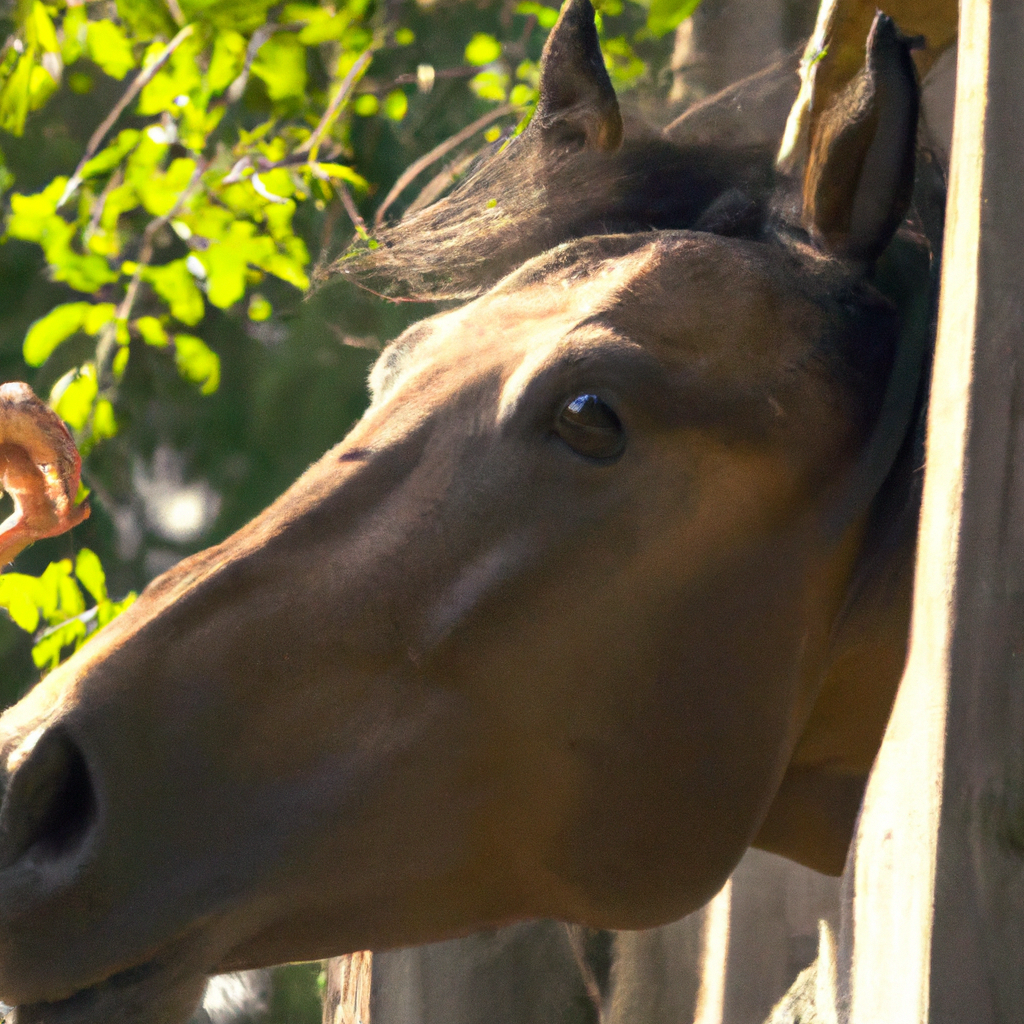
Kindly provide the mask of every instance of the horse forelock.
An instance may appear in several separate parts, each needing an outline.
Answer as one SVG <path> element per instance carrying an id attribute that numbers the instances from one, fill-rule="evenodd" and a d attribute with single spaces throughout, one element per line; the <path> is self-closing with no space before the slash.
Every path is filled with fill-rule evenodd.
<path id="1" fill-rule="evenodd" d="M 632 135 L 614 154 L 570 147 L 552 154 L 524 135 L 486 161 L 451 194 L 393 226 L 381 229 L 372 243 L 358 243 L 330 267 L 333 272 L 389 297 L 428 301 L 470 299 L 480 295 L 526 261 L 566 241 L 596 234 L 647 232 L 663 229 L 706 228 L 712 232 L 752 237 L 761 232 L 774 182 L 772 154 L 766 147 L 679 146 L 658 135 Z"/>

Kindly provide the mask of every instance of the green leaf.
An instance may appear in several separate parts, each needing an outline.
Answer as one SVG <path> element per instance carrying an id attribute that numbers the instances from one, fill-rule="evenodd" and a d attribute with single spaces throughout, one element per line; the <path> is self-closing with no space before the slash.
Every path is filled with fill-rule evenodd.
<path id="1" fill-rule="evenodd" d="M 306 49 L 293 33 L 277 32 L 261 47 L 251 66 L 252 73 L 264 81 L 271 101 L 280 101 L 295 97 L 303 98 L 306 90 Z"/>
<path id="2" fill-rule="evenodd" d="M 71 64 L 78 60 L 82 53 L 87 41 L 87 13 L 84 3 L 82 5 L 68 8 L 63 18 L 63 44 L 61 52 L 65 65 Z"/>
<path id="3" fill-rule="evenodd" d="M 113 303 L 98 303 L 90 305 L 83 322 L 83 329 L 86 333 L 95 336 L 115 317 L 116 308 Z"/>
<path id="4" fill-rule="evenodd" d="M 465 50 L 465 61 L 474 66 L 482 66 L 496 61 L 501 55 L 501 45 L 494 36 L 483 33 L 475 33 Z"/>
<path id="5" fill-rule="evenodd" d="M 172 161 L 166 172 L 154 171 L 148 176 L 137 190 L 144 207 L 150 213 L 156 216 L 164 216 L 172 210 L 189 184 L 196 167 L 195 161 L 189 158 L 178 158 Z"/>
<path id="6" fill-rule="evenodd" d="M 31 13 L 25 24 L 26 36 L 26 43 L 30 46 L 37 46 L 47 52 L 57 53 L 61 51 L 53 23 L 43 3 L 36 0 L 32 5 Z"/>
<path id="7" fill-rule="evenodd" d="M 137 65 L 129 41 L 120 25 L 108 20 L 88 21 L 87 28 L 87 49 L 90 59 L 112 78 L 123 79 L 127 72 Z"/>
<path id="8" fill-rule="evenodd" d="M 156 317 L 145 316 L 138 319 L 133 323 L 146 344 L 157 347 L 166 347 L 169 343 L 169 337 L 163 325 Z"/>
<path id="9" fill-rule="evenodd" d="M 102 398 L 97 401 L 93 412 L 92 429 L 92 440 L 96 442 L 116 436 L 119 428 L 115 417 L 112 403 L 107 399 Z M 128 348 L 123 348 L 119 351 L 128 354 Z"/>
<path id="10" fill-rule="evenodd" d="M 539 97 L 538 90 L 524 83 L 520 83 L 513 87 L 509 96 L 509 101 L 516 106 L 521 107 L 526 107 L 531 106 L 536 103 Z"/>
<path id="11" fill-rule="evenodd" d="M 658 38 L 675 29 L 682 21 L 691 16 L 702 0 L 651 0 L 646 29 L 654 36 Z"/>
<path id="12" fill-rule="evenodd" d="M 140 95 L 138 109 L 140 114 L 151 115 L 167 112 L 174 114 L 178 112 L 178 100 L 182 95 L 189 96 L 197 91 L 202 83 L 200 64 L 203 48 L 202 41 L 194 35 L 184 41 L 175 51 L 166 65 L 147 83 Z"/>
<path id="13" fill-rule="evenodd" d="M 31 82 L 33 70 L 36 66 L 34 60 L 34 53 L 30 51 L 20 55 L 13 71 L 7 78 L 0 90 L 0 127 L 16 136 L 21 136 L 24 130 L 25 120 L 29 111 L 31 95 Z"/>
<path id="14" fill-rule="evenodd" d="M 557 20 L 559 12 L 558 8 L 550 7 L 530 0 L 516 4 L 515 13 L 523 15 L 535 15 L 541 28 L 548 30 L 552 28 Z"/>
<path id="15" fill-rule="evenodd" d="M 127 367 L 129 360 L 130 351 L 128 346 L 120 346 L 111 363 L 111 371 L 116 381 L 120 382 Z"/>
<path id="16" fill-rule="evenodd" d="M 175 359 L 180 375 L 185 379 L 198 385 L 202 394 L 207 395 L 218 390 L 220 379 L 220 363 L 218 355 L 209 348 L 200 338 L 186 334 L 177 334 L 174 339 L 175 345 Z"/>
<path id="17" fill-rule="evenodd" d="M 386 97 L 383 106 L 383 112 L 385 116 L 394 121 L 401 121 L 406 115 L 408 108 L 408 99 L 404 91 L 397 89 L 390 92 Z"/>
<path id="18" fill-rule="evenodd" d="M 120 132 L 113 143 L 102 150 L 84 165 L 81 176 L 86 178 L 113 170 L 136 145 L 141 133 L 134 129 L 125 129 Z"/>
<path id="19" fill-rule="evenodd" d="M 315 166 L 330 177 L 347 182 L 359 191 L 364 192 L 369 189 L 369 182 L 350 167 L 335 163 L 319 163 Z"/>
<path id="20" fill-rule="evenodd" d="M 341 39 L 351 23 L 351 16 L 348 11 L 343 11 L 338 14 L 329 18 L 312 22 L 302 29 L 298 37 L 300 42 L 306 46 L 315 46 L 326 42 L 337 41 Z"/>
<path id="21" fill-rule="evenodd" d="M 0 575 L 0 607 L 4 608 L 18 627 L 29 633 L 35 632 L 40 620 L 39 604 L 41 587 L 38 579 L 22 574 L 9 572 Z"/>
<path id="22" fill-rule="evenodd" d="M 415 40 L 415 32 L 411 29 L 407 27 L 401 27 L 395 33 L 394 38 L 396 45 L 403 46 L 411 45 Z"/>
<path id="23" fill-rule="evenodd" d="M 249 319 L 255 322 L 265 321 L 271 317 L 273 310 L 272 304 L 264 296 L 259 293 L 253 293 L 250 298 L 248 308 L 248 315 Z"/>
<path id="24" fill-rule="evenodd" d="M 209 24 L 218 30 L 229 29 L 249 34 L 266 22 L 268 10 L 276 0 L 180 0 L 180 6 L 187 21 L 200 21 Z"/>
<path id="25" fill-rule="evenodd" d="M 378 112 L 380 104 L 376 96 L 371 93 L 365 93 L 358 96 L 352 104 L 352 108 L 355 113 L 360 116 L 365 117 L 373 116 Z"/>
<path id="26" fill-rule="evenodd" d="M 58 623 L 84 610 L 85 604 L 81 592 L 72 577 L 72 564 L 69 558 L 50 563 L 39 578 L 40 588 L 38 599 L 39 609 L 46 621 L 51 624 Z"/>
<path id="27" fill-rule="evenodd" d="M 167 302 L 171 313 L 177 320 L 190 326 L 199 322 L 205 314 L 205 306 L 202 295 L 195 283 L 194 279 L 187 266 L 187 258 L 182 258 L 161 266 L 144 268 L 141 275 L 153 288 L 158 295 Z"/>
<path id="28" fill-rule="evenodd" d="M 609 75 L 616 90 L 621 91 L 634 87 L 647 71 L 647 65 L 640 59 L 624 36 L 602 40 L 601 47 Z"/>
<path id="29" fill-rule="evenodd" d="M 117 10 L 122 21 L 129 30 L 132 37 L 144 41 L 160 35 L 169 38 L 174 32 L 175 26 L 170 16 L 166 3 L 161 0 L 117 0 Z M 67 24 L 67 18 L 65 18 L 65 32 Z"/>
<path id="30" fill-rule="evenodd" d="M 505 102 L 509 80 L 509 75 L 499 72 L 487 70 L 479 73 L 470 80 L 469 86 L 480 98 L 495 102 Z"/>
<path id="31" fill-rule="evenodd" d="M 94 363 L 90 362 L 70 371 L 58 380 L 51 392 L 50 402 L 55 412 L 73 429 L 77 431 L 83 430 L 89 420 L 98 392 L 98 388 Z"/>
<path id="32" fill-rule="evenodd" d="M 81 583 L 97 603 L 107 600 L 107 591 L 104 571 L 99 558 L 94 552 L 87 548 L 82 548 L 77 554 L 75 562 L 75 575 Z"/>
<path id="33" fill-rule="evenodd" d="M 246 40 L 240 33 L 230 30 L 223 30 L 216 35 L 207 76 L 207 84 L 212 93 L 217 94 L 224 91 L 238 75 L 243 67 L 246 48 Z"/>
<path id="34" fill-rule="evenodd" d="M 80 620 L 72 620 L 47 633 L 32 649 L 33 661 L 37 668 L 52 670 L 59 665 L 64 648 L 69 646 L 77 649 L 86 638 L 88 630 L 86 624 Z"/>
<path id="35" fill-rule="evenodd" d="M 23 347 L 23 356 L 28 365 L 36 367 L 41 366 L 58 346 L 82 328 L 93 308 L 92 304 L 85 302 L 75 302 L 59 305 L 31 325 L 26 335 Z"/>

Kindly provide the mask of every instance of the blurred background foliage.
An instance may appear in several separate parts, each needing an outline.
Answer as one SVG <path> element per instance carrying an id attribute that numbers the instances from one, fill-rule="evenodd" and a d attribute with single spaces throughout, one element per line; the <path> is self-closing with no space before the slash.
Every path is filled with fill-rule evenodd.
<path id="1" fill-rule="evenodd" d="M 467 172 L 480 151 L 498 144 L 528 118 L 536 98 L 539 54 L 558 7 L 530 0 L 467 2 L 396 0 L 273 3 L 268 0 L 15 0 L 0 23 L 0 203 L 4 229 L 0 250 L 0 380 L 25 380 L 69 422 L 82 453 L 92 517 L 70 535 L 38 544 L 18 558 L 0 591 L 0 702 L 12 702 L 44 671 L 77 647 L 153 577 L 190 552 L 223 539 L 281 493 L 307 465 L 340 439 L 365 406 L 365 372 L 382 343 L 429 310 L 386 303 L 339 282 L 308 292 L 313 268 L 335 256 L 386 206 L 389 219 L 436 196 Z M 602 41 L 611 75 L 620 92 L 665 94 L 675 30 L 699 0 L 599 0 Z M 415 176 L 402 172 L 435 148 L 439 154 Z M 88 582 L 80 570 L 83 549 L 89 553 Z"/>
<path id="2" fill-rule="evenodd" d="M 83 478 L 93 515 L 71 533 L 30 547 L 0 580 L 0 705 L 11 702 L 117 613 L 149 580 L 191 552 L 218 542 L 260 511 L 345 433 L 367 404 L 366 373 L 383 343 L 432 310 L 419 304 L 389 304 L 342 281 L 308 290 L 315 268 L 336 256 L 381 213 L 390 221 L 436 197 L 471 170 L 474 160 L 524 124 L 536 99 L 540 50 L 557 16 L 557 0 L 14 0 L 0 6 L 0 381 L 25 380 L 69 422 L 84 457 Z M 751 0 L 659 0 L 595 0 L 606 61 L 623 105 L 662 125 L 692 101 L 763 65 L 808 33 L 815 10 L 810 0 L 771 0 L 770 34 Z M 316 969 L 280 971 L 271 1006 L 273 1020 L 316 1020 Z M 10 499 L 0 495 L 0 520 L 11 511 Z"/>

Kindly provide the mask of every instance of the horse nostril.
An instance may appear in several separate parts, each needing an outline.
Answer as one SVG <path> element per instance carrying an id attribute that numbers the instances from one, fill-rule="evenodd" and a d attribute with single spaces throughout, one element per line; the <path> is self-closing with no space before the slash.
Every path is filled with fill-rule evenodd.
<path id="1" fill-rule="evenodd" d="M 58 726 L 46 730 L 10 777 L 0 810 L 0 868 L 7 868 L 30 853 L 38 860 L 57 860 L 77 847 L 88 832 L 97 815 L 97 802 L 85 757 L 64 728 Z"/>

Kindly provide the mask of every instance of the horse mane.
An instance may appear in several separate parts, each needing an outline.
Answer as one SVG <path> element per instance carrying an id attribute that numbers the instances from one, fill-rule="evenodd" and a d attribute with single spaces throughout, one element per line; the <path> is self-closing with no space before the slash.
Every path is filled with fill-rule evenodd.
<path id="1" fill-rule="evenodd" d="M 481 294 L 527 260 L 563 242 L 592 235 L 692 228 L 737 236 L 760 233 L 774 179 L 774 151 L 762 146 L 736 147 L 678 145 L 658 135 L 628 137 L 614 154 L 573 147 L 551 152 L 525 133 L 482 161 L 476 170 L 447 196 L 394 225 L 379 230 L 373 240 L 359 241 L 333 264 L 329 270 L 387 297 L 420 301 L 469 300 Z"/>

